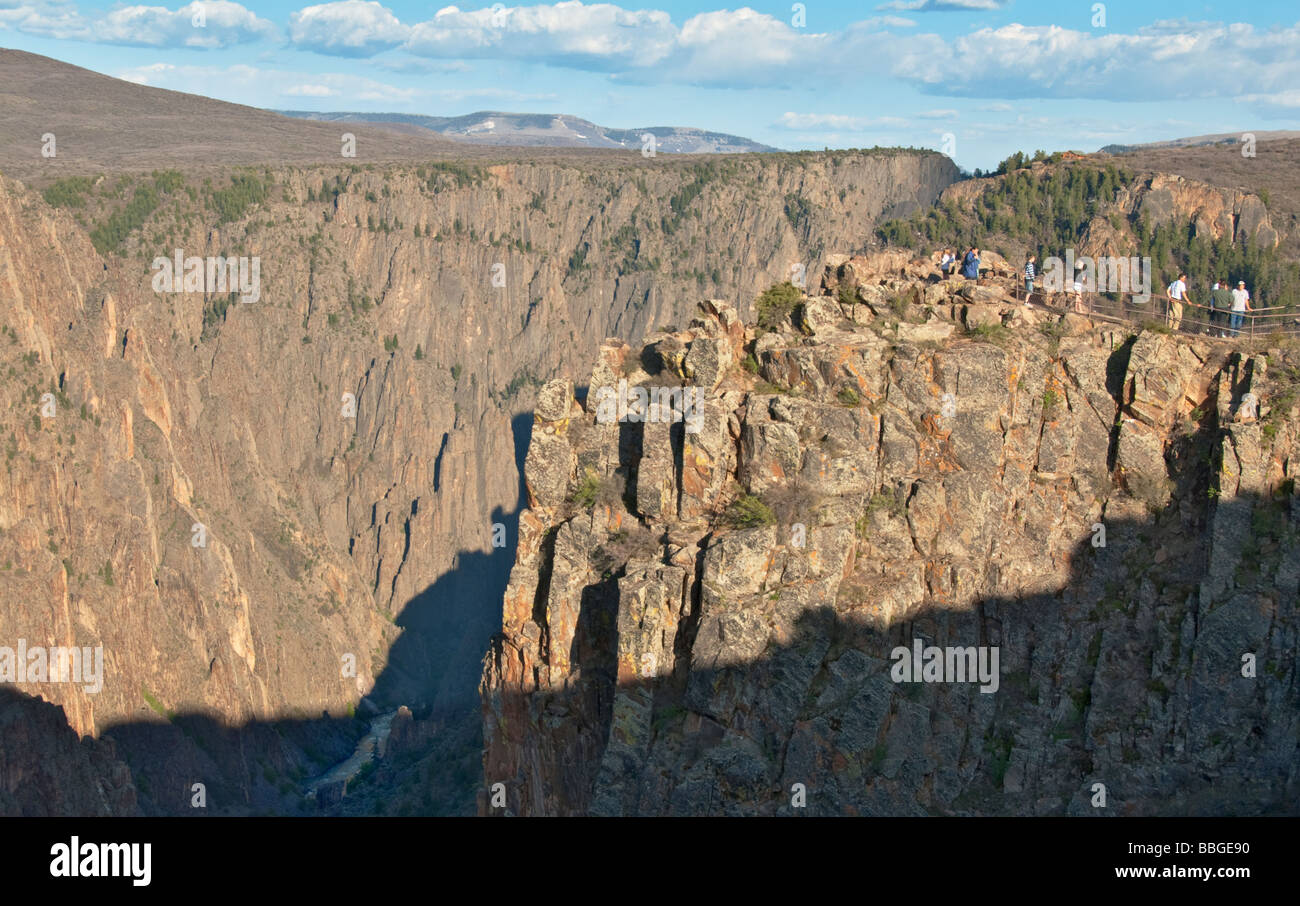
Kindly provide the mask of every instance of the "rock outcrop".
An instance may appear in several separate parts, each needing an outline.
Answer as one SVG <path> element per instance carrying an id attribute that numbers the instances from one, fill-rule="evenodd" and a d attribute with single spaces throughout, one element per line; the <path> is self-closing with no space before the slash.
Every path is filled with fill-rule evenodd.
<path id="1" fill-rule="evenodd" d="M 824 283 L 829 295 L 806 298 L 775 333 L 741 329 L 727 305 L 710 301 L 685 331 L 650 335 L 641 351 L 612 339 L 603 346 L 584 401 L 561 381 L 544 388 L 526 471 L 530 500 L 504 605 L 503 630 L 484 661 L 484 815 L 864 814 L 1295 814 L 1300 790 L 1296 661 L 1300 510 L 1296 487 L 1300 353 L 1128 329 L 1013 303 L 995 280 L 975 299 L 956 281 L 939 281 L 929 260 L 831 257 Z M 614 420 L 597 410 L 599 388 L 620 380 L 646 391 L 684 385 L 702 393 L 695 420 L 651 417 L 633 403 Z M 915 644 L 997 655 L 989 676 L 943 674 L 944 682 L 907 682 Z M 680 366 L 693 358 L 721 366 L 694 372 Z"/>

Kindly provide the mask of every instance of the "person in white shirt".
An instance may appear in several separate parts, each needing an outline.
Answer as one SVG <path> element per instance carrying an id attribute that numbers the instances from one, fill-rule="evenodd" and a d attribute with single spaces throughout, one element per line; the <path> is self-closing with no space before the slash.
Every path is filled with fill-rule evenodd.
<path id="1" fill-rule="evenodd" d="M 1167 315 L 1167 326 L 1174 331 L 1179 331 L 1183 314 L 1183 303 L 1190 300 L 1188 296 L 1186 281 L 1186 273 L 1180 275 L 1167 289 L 1168 310 Z"/>
<path id="2" fill-rule="evenodd" d="M 1084 281 L 1086 274 L 1085 265 L 1083 261 L 1076 261 L 1073 285 L 1073 291 L 1075 295 L 1073 306 L 1075 311 L 1081 313 L 1087 312 L 1083 300 Z"/>
<path id="3" fill-rule="evenodd" d="M 1232 291 L 1232 306 L 1230 316 L 1230 328 L 1232 335 L 1237 336 L 1244 321 L 1244 313 L 1253 310 L 1250 305 L 1250 296 L 1243 281 L 1238 282 L 1237 288 Z"/>

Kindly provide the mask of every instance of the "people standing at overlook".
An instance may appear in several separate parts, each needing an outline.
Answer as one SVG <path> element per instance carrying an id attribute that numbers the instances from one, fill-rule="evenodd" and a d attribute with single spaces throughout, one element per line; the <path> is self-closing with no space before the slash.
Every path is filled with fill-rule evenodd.
<path id="1" fill-rule="evenodd" d="M 1177 279 L 1167 287 L 1166 293 L 1168 305 L 1167 316 L 1167 325 L 1171 330 L 1176 332 L 1180 329 L 1183 313 L 1183 303 L 1190 300 L 1187 289 L 1185 273 L 1180 273 Z"/>
<path id="2" fill-rule="evenodd" d="M 963 259 L 962 276 L 968 280 L 978 281 L 979 277 L 979 268 L 980 264 L 979 251 L 977 247 L 972 246 Z"/>
<path id="3" fill-rule="evenodd" d="M 1238 336 L 1244 320 L 1245 313 L 1253 310 L 1250 305 L 1250 295 L 1245 286 L 1244 280 L 1239 280 L 1237 286 L 1231 293 L 1232 298 L 1230 320 L 1230 330 L 1233 336 Z"/>
<path id="4" fill-rule="evenodd" d="M 1222 278 L 1216 282 L 1211 295 L 1211 310 L 1210 315 L 1212 335 L 1216 333 L 1220 337 L 1226 337 L 1228 323 L 1233 302 L 1233 293 L 1226 278 Z"/>

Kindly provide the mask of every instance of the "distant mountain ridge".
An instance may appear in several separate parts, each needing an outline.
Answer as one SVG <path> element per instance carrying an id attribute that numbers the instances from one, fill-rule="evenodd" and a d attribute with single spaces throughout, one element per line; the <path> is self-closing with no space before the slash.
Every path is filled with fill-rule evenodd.
<path id="1" fill-rule="evenodd" d="M 1250 134 L 1254 135 L 1257 141 L 1268 141 L 1300 138 L 1300 131 L 1288 130 L 1256 130 L 1249 131 L 1200 135 L 1161 141 L 1135 144 L 1117 144 L 1107 145 L 1099 149 L 1100 153 L 1120 154 L 1138 150 L 1196 147 L 1220 144 L 1241 143 L 1243 135 Z"/>
<path id="2" fill-rule="evenodd" d="M 497 145 L 641 149 L 646 133 L 655 135 L 656 150 L 668 153 L 714 153 L 771 152 L 781 150 L 743 137 L 690 127 L 658 126 L 627 129 L 608 128 L 578 117 L 565 114 L 534 114 L 482 111 L 461 116 L 447 117 L 394 113 L 322 112 L 277 110 L 281 115 L 323 121 L 405 125 L 433 131 L 445 137 L 472 143 Z"/>
<path id="3" fill-rule="evenodd" d="M 0 167 L 8 176 L 41 181 L 118 169 L 148 170 L 160 167 L 192 168 L 203 165 L 304 165 L 337 161 L 340 156 L 340 132 L 330 124 L 281 116 L 264 109 L 126 81 L 36 54 L 0 48 Z M 432 133 L 376 124 L 359 124 L 353 131 L 364 156 L 373 161 L 429 159 L 443 154 L 466 158 L 468 148 Z M 38 140 L 47 133 L 57 138 L 54 156 L 43 158 Z"/>

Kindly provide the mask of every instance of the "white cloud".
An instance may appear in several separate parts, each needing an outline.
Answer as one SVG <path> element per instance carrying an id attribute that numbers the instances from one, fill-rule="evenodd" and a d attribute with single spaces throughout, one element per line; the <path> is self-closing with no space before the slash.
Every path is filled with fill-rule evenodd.
<path id="1" fill-rule="evenodd" d="M 513 8 L 464 10 L 451 6 L 438 10 L 431 19 L 410 26 L 402 25 L 388 10 L 371 1 L 341 0 L 309 8 L 320 29 L 309 28 L 305 13 L 295 14 L 289 36 L 296 47 L 325 53 L 363 55 L 398 46 L 417 57 L 448 60 L 483 59 L 516 60 L 612 74 L 626 81 L 642 83 L 674 82 L 701 85 L 797 84 L 807 78 L 807 66 L 833 46 L 833 36 L 792 28 L 786 21 L 746 8 L 699 13 L 676 27 L 667 12 L 656 10 L 628 10 L 610 3 L 585 4 L 577 0 Z M 912 21 L 886 15 L 857 23 L 860 31 L 912 26 Z"/>
<path id="2" fill-rule="evenodd" d="M 156 63 L 138 67 L 134 70 L 120 74 L 120 78 L 137 84 L 148 85 L 151 78 L 156 78 L 158 74 L 175 68 L 172 64 Z"/>
<path id="3" fill-rule="evenodd" d="M 817 114 L 785 112 L 775 125 L 782 129 L 803 130 L 822 128 L 831 128 L 858 131 L 867 128 L 870 122 L 870 118 L 836 114 Z"/>
<path id="4" fill-rule="evenodd" d="M 289 39 L 299 48 L 320 53 L 348 56 L 367 56 L 399 46 L 410 38 L 412 29 L 401 23 L 391 11 L 373 0 L 338 0 L 328 3 L 306 7 L 290 15 Z"/>
<path id="5" fill-rule="evenodd" d="M 0 0 L 0 30 L 10 29 L 40 36 L 60 38 L 86 32 L 86 23 L 73 4 L 56 0 L 35 0 L 28 2 L 21 0 Z"/>
<path id="6" fill-rule="evenodd" d="M 1087 98 L 1118 101 L 1232 97 L 1249 93 L 1273 93 L 1300 83 L 1300 56 L 1293 50 L 1300 41 L 1300 26 L 1260 31 L 1247 24 L 1162 22 L 1145 27 L 1132 34 L 1074 31 L 1055 26 L 1009 25 L 995 29 L 986 28 L 947 42 L 929 34 L 890 43 L 898 51 L 891 68 L 892 73 L 931 93 L 949 96 Z"/>
<path id="7" fill-rule="evenodd" d="M 1006 0 L 894 0 L 880 5 L 876 9 L 915 12 L 942 11 L 986 11 L 998 9 L 1005 5 Z"/>
<path id="8" fill-rule="evenodd" d="M 891 16 L 866 18 L 831 34 L 812 33 L 750 8 L 702 12 L 675 26 L 666 12 L 651 10 L 628 11 L 611 4 L 568 0 L 551 5 L 467 11 L 448 6 L 412 28 L 404 48 L 414 55 L 441 59 L 484 58 L 520 60 L 610 73 L 620 80 L 639 83 L 671 82 L 707 86 L 807 86 L 810 79 L 840 83 L 865 76 L 896 77 L 934 95 L 1009 98 L 1041 97 L 1149 100 L 1275 92 L 1300 82 L 1300 59 L 1292 49 L 1300 40 L 1300 26 L 1262 31 L 1250 25 L 1161 21 L 1129 34 L 1013 24 L 947 39 L 931 33 L 882 35 L 882 30 L 911 27 L 914 21 Z M 923 8 L 978 8 L 985 0 L 952 0 Z"/>
<path id="9" fill-rule="evenodd" d="M 463 73 L 472 71 L 471 66 L 463 61 L 434 61 L 422 59 L 405 59 L 391 60 L 381 59 L 375 61 L 374 66 L 390 71 L 407 74 L 428 74 Z"/>
<path id="10" fill-rule="evenodd" d="M 418 89 L 400 88 L 380 83 L 372 83 L 358 87 L 354 87 L 350 92 L 350 97 L 364 101 L 374 101 L 384 103 L 394 102 L 401 104 L 406 104 L 430 93 Z"/>
<path id="11" fill-rule="evenodd" d="M 1246 94 L 1235 99 L 1240 103 L 1250 105 L 1261 115 L 1271 118 L 1293 119 L 1300 118 L 1300 89 L 1293 88 L 1267 94 Z"/>
<path id="12" fill-rule="evenodd" d="M 213 85 L 220 86 L 222 99 L 265 106 L 276 106 L 269 98 L 278 97 L 344 97 L 361 100 L 408 101 L 428 93 L 415 89 L 405 89 L 347 73 L 306 73 L 257 67 L 244 64 L 225 66 L 193 66 L 156 63 L 128 69 L 117 73 L 117 77 L 133 82 L 209 96 L 213 96 Z"/>
<path id="13" fill-rule="evenodd" d="M 829 129 L 852 133 L 860 133 L 875 130 L 882 126 L 893 127 L 908 126 L 908 119 L 893 116 L 863 117 L 841 114 L 828 114 L 785 112 L 773 126 L 787 130 L 806 130 Z"/>
<path id="14" fill-rule="evenodd" d="M 551 62 L 575 68 L 604 70 L 649 67 L 662 60 L 674 46 L 678 33 L 666 12 L 655 10 L 626 10 L 616 5 L 601 3 L 586 5 L 575 0 L 550 5 L 465 11 L 452 6 L 439 10 L 432 19 L 413 26 L 405 49 L 416 55 L 449 58 L 483 57 Z"/>
<path id="15" fill-rule="evenodd" d="M 559 99 L 554 93 L 537 93 L 523 92 L 512 89 L 488 88 L 474 89 L 438 89 L 430 92 L 431 96 L 448 103 L 456 103 L 468 100 L 485 100 L 515 102 L 534 101 L 554 101 Z"/>
<path id="16" fill-rule="evenodd" d="M 1030 98 L 1087 98 L 1116 101 L 1222 97 L 1275 93 L 1300 83 L 1300 26 L 1260 30 L 1249 24 L 1162 21 L 1129 33 L 1012 24 L 947 39 L 931 33 L 881 35 L 880 28 L 899 24 L 869 18 L 827 35 L 792 28 L 784 21 L 746 8 L 697 14 L 676 29 L 665 14 L 646 10 L 621 19 L 615 6 L 568 3 L 512 10 L 496 28 L 489 9 L 470 14 L 444 10 L 429 23 L 417 26 L 409 50 L 426 55 L 490 56 L 534 60 L 577 68 L 609 70 L 626 82 L 670 82 L 715 86 L 807 86 L 810 80 L 841 83 L 866 76 L 901 79 L 930 94 L 955 97 Z M 575 45 L 574 28 L 584 29 L 582 41 Z"/>
<path id="17" fill-rule="evenodd" d="M 861 21 L 858 25 L 867 28 L 904 28 L 917 26 L 917 21 L 903 17 L 890 15 L 883 16 L 871 17 Z"/>
<path id="18" fill-rule="evenodd" d="M 705 13 L 694 16 L 684 23 L 674 52 L 657 71 L 639 73 L 641 81 L 668 79 L 703 85 L 726 86 L 791 85 L 801 80 L 806 84 L 818 60 L 830 43 L 827 35 L 804 33 L 771 16 L 743 8 L 738 10 Z"/>
<path id="19" fill-rule="evenodd" d="M 895 81 L 937 97 L 995 99 L 977 110 L 1011 113 L 1013 103 L 1027 98 L 1125 101 L 1236 98 L 1267 116 L 1289 116 L 1297 107 L 1290 99 L 1300 80 L 1300 25 L 1258 28 L 1252 25 L 1164 20 L 1131 32 L 1016 24 L 984 28 L 952 38 L 908 31 L 916 22 L 890 15 L 868 17 L 827 34 L 793 28 L 786 20 L 745 7 L 701 12 L 676 25 L 666 11 L 569 0 L 539 5 L 465 10 L 447 5 L 422 22 L 407 24 L 376 0 L 335 0 L 302 8 L 289 16 L 288 40 L 295 49 L 339 56 L 373 57 L 398 48 L 417 59 L 375 63 L 398 73 L 448 71 L 473 59 L 517 61 L 605 73 L 618 82 L 747 88 L 776 87 L 799 89 L 868 83 L 876 90 Z M 191 25 L 199 0 L 173 11 L 162 7 L 135 5 L 112 10 L 91 22 L 64 0 L 0 0 L 0 26 L 39 35 L 150 46 L 223 47 L 274 35 L 275 27 L 232 0 L 205 0 L 206 29 Z M 1005 5 L 994 0 L 900 0 L 881 8 L 972 9 Z M 952 119 L 952 113 L 939 110 L 916 115 L 921 118 Z"/>
<path id="20" fill-rule="evenodd" d="M 226 0 L 197 0 L 173 11 L 164 7 L 136 5 L 115 8 L 94 19 L 85 18 L 71 3 L 34 0 L 30 2 L 9 2 L 6 8 L 0 6 L 0 26 L 37 36 L 100 43 L 150 47 L 179 46 L 201 49 L 220 48 L 276 36 L 278 29 L 269 21 L 261 18 L 240 4 Z"/>
<path id="21" fill-rule="evenodd" d="M 294 96 L 321 97 L 330 97 L 339 95 L 339 91 L 324 85 L 316 84 L 302 84 L 289 87 L 283 91 L 283 94 Z"/>
<path id="22" fill-rule="evenodd" d="M 489 99 L 500 102 L 519 102 L 557 99 L 553 94 L 531 93 L 501 88 L 432 89 L 427 87 L 405 88 L 347 73 L 307 73 L 237 64 L 229 66 L 192 66 L 156 63 L 131 68 L 117 73 L 117 77 L 131 82 L 215 97 L 212 86 L 220 86 L 221 99 L 264 107 L 277 107 L 276 98 L 340 98 L 341 102 L 332 109 L 356 109 L 348 105 L 365 101 L 371 110 L 382 104 L 404 109 L 427 105 L 430 100 L 445 103 L 454 103 L 476 99 Z"/>

